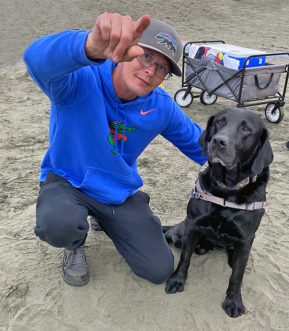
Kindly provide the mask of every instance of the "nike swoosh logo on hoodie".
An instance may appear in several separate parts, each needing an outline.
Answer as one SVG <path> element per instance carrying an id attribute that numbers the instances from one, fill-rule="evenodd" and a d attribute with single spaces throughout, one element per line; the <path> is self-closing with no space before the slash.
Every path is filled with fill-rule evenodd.
<path id="1" fill-rule="evenodd" d="M 141 108 L 140 114 L 143 115 L 145 115 L 151 112 L 157 110 L 155 109 L 151 109 L 147 111 L 144 112 Z"/>

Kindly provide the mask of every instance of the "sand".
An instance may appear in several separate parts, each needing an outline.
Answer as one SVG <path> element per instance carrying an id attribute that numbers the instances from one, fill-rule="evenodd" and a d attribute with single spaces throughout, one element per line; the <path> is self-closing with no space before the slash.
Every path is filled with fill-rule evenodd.
<path id="1" fill-rule="evenodd" d="M 81 288 L 70 287 L 64 283 L 61 277 L 62 250 L 53 248 L 36 238 L 33 232 L 35 221 L 35 201 L 37 197 L 40 163 L 48 146 L 49 102 L 28 76 L 21 58 L 24 50 L 32 40 L 45 34 L 68 29 L 91 29 L 96 17 L 104 10 L 131 15 L 135 20 L 145 12 L 174 25 L 184 40 L 222 39 L 228 43 L 268 51 L 289 51 L 288 27 L 289 5 L 288 0 L 278 1 L 234 1 L 230 0 L 208 1 L 146 0 L 54 1 L 11 0 L 1 3 L 0 32 L 0 206 L 0 330 L 86 331 L 95 330 L 251 330 L 288 330 L 289 314 L 288 290 L 289 286 L 289 268 L 288 264 L 289 236 L 288 213 L 289 153 L 284 144 L 289 138 L 288 97 L 283 121 L 278 124 L 269 123 L 264 116 L 264 106 L 250 108 L 264 119 L 271 135 L 271 142 L 275 157 L 271 169 L 271 179 L 267 189 L 268 197 L 266 212 L 256 236 L 244 277 L 242 292 L 247 314 L 234 320 L 226 316 L 221 307 L 230 275 L 225 252 L 217 250 L 202 256 L 193 255 L 185 291 L 174 295 L 165 294 L 163 285 L 154 285 L 135 276 L 104 233 L 90 231 L 87 240 L 87 259 L 90 267 L 91 277 L 89 284 Z M 151 208 L 161 219 L 163 224 L 171 225 L 184 219 L 186 206 L 199 167 L 183 155 L 173 146 L 159 136 L 140 157 L 139 166 L 144 182 L 143 189 L 151 195 Z M 196 99 L 189 108 L 183 109 L 192 119 L 204 127 L 208 117 L 217 111 L 236 104 L 220 97 L 215 105 L 204 106 Z M 180 78 L 174 78 L 164 86 L 172 96 L 181 86 Z M 172 248 L 177 264 L 180 253 L 179 249 Z"/>

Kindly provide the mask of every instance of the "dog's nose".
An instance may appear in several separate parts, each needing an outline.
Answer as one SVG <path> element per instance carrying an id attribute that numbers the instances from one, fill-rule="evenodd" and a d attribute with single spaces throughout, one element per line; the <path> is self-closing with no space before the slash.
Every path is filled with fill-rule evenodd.
<path id="1" fill-rule="evenodd" d="M 221 135 L 218 135 L 214 136 L 212 140 L 214 145 L 215 145 L 221 148 L 226 148 L 228 146 L 229 142 L 229 138 L 227 136 Z"/>

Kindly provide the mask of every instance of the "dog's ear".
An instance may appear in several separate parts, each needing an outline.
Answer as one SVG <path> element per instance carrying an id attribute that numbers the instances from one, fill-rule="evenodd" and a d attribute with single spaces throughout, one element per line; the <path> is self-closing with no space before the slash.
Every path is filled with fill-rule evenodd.
<path id="1" fill-rule="evenodd" d="M 260 140 L 259 147 L 251 167 L 251 171 L 255 174 L 257 174 L 261 173 L 263 169 L 267 167 L 272 163 L 273 159 L 273 153 L 269 140 L 269 134 L 268 130 L 264 127 Z"/>
<path id="2" fill-rule="evenodd" d="M 213 114 L 208 120 L 206 129 L 203 132 L 200 136 L 198 141 L 203 150 L 202 155 L 208 154 L 207 153 L 207 147 L 208 141 L 209 143 L 211 139 L 214 134 L 214 130 L 213 125 L 212 126 L 215 117 Z"/>

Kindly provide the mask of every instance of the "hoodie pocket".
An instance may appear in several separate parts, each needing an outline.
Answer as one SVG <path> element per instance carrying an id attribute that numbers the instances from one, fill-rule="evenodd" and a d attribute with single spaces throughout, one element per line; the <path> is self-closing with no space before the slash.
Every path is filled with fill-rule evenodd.
<path id="1" fill-rule="evenodd" d="M 98 168 L 88 168 L 86 174 L 82 183 L 80 184 L 79 189 L 103 203 L 120 204 L 125 201 L 127 197 L 135 193 L 143 184 L 142 180 L 136 171 L 129 176 L 125 176 Z"/>

